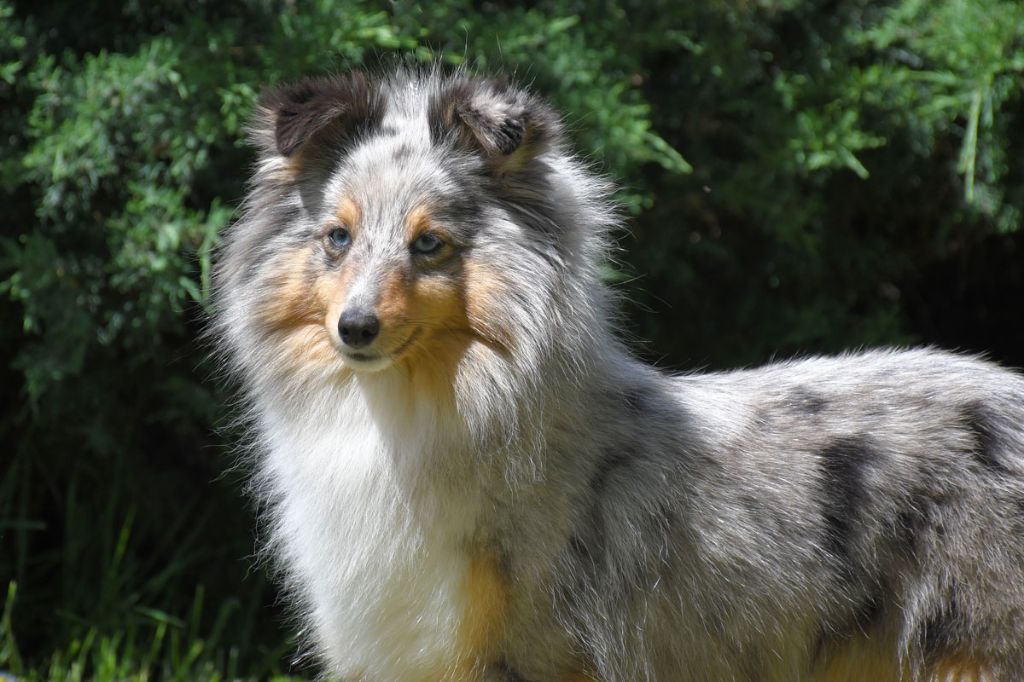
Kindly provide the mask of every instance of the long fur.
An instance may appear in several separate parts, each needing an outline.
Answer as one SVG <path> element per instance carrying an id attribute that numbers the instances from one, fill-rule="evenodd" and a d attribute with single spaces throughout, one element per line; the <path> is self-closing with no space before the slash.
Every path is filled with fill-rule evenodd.
<path id="1" fill-rule="evenodd" d="M 401 70 L 375 78 L 357 74 L 305 81 L 265 95 L 251 132 L 261 156 L 241 218 L 227 233 L 215 273 L 216 313 L 213 327 L 228 369 L 240 379 L 253 433 L 254 493 L 267 511 L 269 545 L 327 676 L 356 680 L 596 680 L 1024 680 L 1024 379 L 978 358 L 931 350 L 880 350 L 724 373 L 669 376 L 635 360 L 612 333 L 613 302 L 597 271 L 617 221 L 607 186 L 566 150 L 558 117 L 539 98 L 515 86 L 436 70 Z M 377 311 L 382 329 L 373 360 L 345 348 L 337 333 L 340 313 L 357 305 Z M 425 257 L 410 251 L 415 235 L 438 228 L 446 238 L 442 255 Z M 331 242 L 339 226 L 351 231 L 350 247 Z"/>

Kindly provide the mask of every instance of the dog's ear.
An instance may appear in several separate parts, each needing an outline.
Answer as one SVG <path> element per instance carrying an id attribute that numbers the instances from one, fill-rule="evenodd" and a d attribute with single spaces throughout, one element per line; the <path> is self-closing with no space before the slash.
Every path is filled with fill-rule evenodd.
<path id="1" fill-rule="evenodd" d="M 560 122 L 555 112 L 537 97 L 502 82 L 478 79 L 463 79 L 445 88 L 434 96 L 430 106 L 429 117 L 432 141 L 436 144 L 454 138 L 459 144 L 483 154 L 493 171 L 500 175 L 520 170 L 560 138 Z"/>
<path id="2" fill-rule="evenodd" d="M 357 131 L 379 124 L 384 112 L 383 100 L 379 92 L 361 72 L 353 72 L 344 75 L 306 78 L 296 83 L 280 86 L 267 91 L 261 97 L 253 130 L 257 144 L 267 152 L 290 158 L 318 133 L 329 129 L 343 135 L 350 135 Z"/>

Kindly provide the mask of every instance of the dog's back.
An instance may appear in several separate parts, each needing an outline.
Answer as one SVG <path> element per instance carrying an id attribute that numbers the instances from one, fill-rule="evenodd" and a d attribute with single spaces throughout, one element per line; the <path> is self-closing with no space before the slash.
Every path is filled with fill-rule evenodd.
<path id="1" fill-rule="evenodd" d="M 592 474 L 591 521 L 574 541 L 574 573 L 595 587 L 578 611 L 584 641 L 602 642 L 602 670 L 616 669 L 615 679 L 650 676 L 659 679 L 857 680 L 878 679 L 1019 679 L 1024 669 L 1024 513 L 1024 382 L 1020 377 L 977 360 L 929 350 L 878 352 L 784 363 L 754 370 L 666 379 L 655 377 L 608 403 L 604 423 L 638 420 L 633 430 L 597 434 L 602 449 Z"/>
<path id="2" fill-rule="evenodd" d="M 332 674 L 360 680 L 825 680 L 1024 679 L 1024 382 L 1018 375 L 975 359 L 929 350 L 865 353 L 721 374 L 668 377 L 634 360 L 613 337 L 609 296 L 598 274 L 615 215 L 606 200 L 608 189 L 565 150 L 558 118 L 541 100 L 517 88 L 456 74 L 407 71 L 374 80 L 358 74 L 307 81 L 266 95 L 253 129 L 261 157 L 245 214 L 228 235 L 216 270 L 217 333 L 250 403 L 256 457 L 255 492 L 270 510 L 271 544 L 314 646 Z"/>

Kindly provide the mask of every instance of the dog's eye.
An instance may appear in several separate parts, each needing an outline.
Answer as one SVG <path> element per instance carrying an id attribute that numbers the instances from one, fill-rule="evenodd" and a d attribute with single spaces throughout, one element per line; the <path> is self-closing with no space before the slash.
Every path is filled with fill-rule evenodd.
<path id="1" fill-rule="evenodd" d="M 445 243 L 440 238 L 430 232 L 421 234 L 412 244 L 411 249 L 415 254 L 430 255 L 437 253 Z"/>
<path id="2" fill-rule="evenodd" d="M 351 235 L 347 229 L 340 227 L 334 227 L 327 235 L 328 242 L 335 248 L 341 250 L 347 248 L 351 242 Z"/>

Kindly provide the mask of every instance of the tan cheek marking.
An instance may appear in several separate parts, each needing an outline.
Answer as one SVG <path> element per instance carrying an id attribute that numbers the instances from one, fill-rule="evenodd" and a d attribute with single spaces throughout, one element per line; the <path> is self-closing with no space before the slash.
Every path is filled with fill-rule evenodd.
<path id="1" fill-rule="evenodd" d="M 393 273 L 384 283 L 378 310 L 385 336 L 381 339 L 385 348 L 394 349 L 416 334 L 415 342 L 403 354 L 401 361 L 414 376 L 420 392 L 432 394 L 437 401 L 451 399 L 452 380 L 459 362 L 474 339 L 506 349 L 510 346 L 510 335 L 502 333 L 496 321 L 501 318 L 484 305 L 497 306 L 497 301 L 488 292 L 497 293 L 499 286 L 495 278 L 488 277 L 486 271 L 465 273 L 461 281 L 442 275 L 424 276 L 410 282 L 401 273 Z M 479 295 L 472 299 L 468 291 L 470 280 L 474 281 Z M 478 319 L 474 325 L 474 314 Z"/>
<path id="2" fill-rule="evenodd" d="M 405 272 L 399 269 L 395 269 L 386 275 L 380 289 L 376 312 L 381 324 L 381 336 L 380 343 L 383 348 L 390 349 L 404 341 L 408 332 L 407 328 L 410 314 L 414 309 L 411 305 L 408 278 Z M 415 314 L 419 317 L 419 313 L 415 310 Z"/>
<path id="3" fill-rule="evenodd" d="M 308 248 L 301 248 L 288 253 L 281 257 L 266 280 L 273 293 L 264 300 L 256 313 L 260 321 L 269 329 L 276 332 L 286 331 L 319 322 L 317 302 L 310 294 L 310 289 L 316 285 L 316 276 L 310 267 L 311 253 Z"/>
<path id="4" fill-rule="evenodd" d="M 500 300 L 506 286 L 496 274 L 484 266 L 469 262 L 464 266 L 466 310 L 469 325 L 477 335 L 486 341 L 495 345 L 505 352 L 510 352 L 513 348 L 513 335 L 506 326 L 502 325 L 501 305 Z"/>
<path id="5" fill-rule="evenodd" d="M 339 357 L 329 337 L 321 326 L 303 328 L 285 337 L 281 343 L 280 366 L 285 372 L 291 375 L 321 370 L 326 366 L 339 365 Z"/>
<path id="6" fill-rule="evenodd" d="M 432 322 L 433 326 L 440 327 L 447 332 L 459 331 L 467 329 L 467 322 L 463 299 L 457 283 L 448 279 L 423 279 L 415 283 L 412 293 L 413 304 L 417 310 L 422 310 L 424 317 Z"/>
<path id="7" fill-rule="evenodd" d="M 400 361 L 416 384 L 418 394 L 429 395 L 434 402 L 443 404 L 454 399 L 452 389 L 456 368 L 473 337 L 465 317 L 464 305 L 458 283 L 445 278 L 424 278 L 414 284 L 409 297 L 409 313 L 414 319 L 403 339 L 415 334 L 414 342 L 403 354 Z"/>
<path id="8" fill-rule="evenodd" d="M 461 356 L 469 340 L 470 329 L 466 316 L 464 299 L 458 283 L 449 279 L 425 279 L 417 282 L 412 289 L 412 310 L 416 311 L 416 315 L 426 322 L 425 328 L 432 333 L 424 341 L 424 346 L 429 346 L 436 356 L 453 360 Z"/>
<path id="9" fill-rule="evenodd" d="M 260 310 L 256 312 L 267 331 L 275 335 L 282 351 L 283 369 L 294 372 L 337 363 L 338 357 L 328 328 L 333 310 L 340 306 L 347 280 L 346 275 L 320 271 L 314 261 L 311 248 L 304 247 L 281 256 L 267 280 L 271 290 Z"/>

